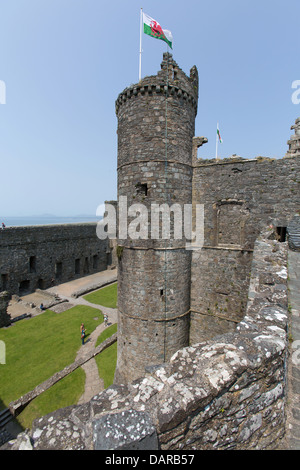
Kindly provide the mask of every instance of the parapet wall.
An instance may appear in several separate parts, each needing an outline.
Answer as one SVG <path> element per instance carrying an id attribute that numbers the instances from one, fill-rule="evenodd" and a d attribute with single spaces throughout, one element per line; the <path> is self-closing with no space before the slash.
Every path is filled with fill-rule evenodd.
<path id="1" fill-rule="evenodd" d="M 174 354 L 169 363 L 156 366 L 147 371 L 144 377 L 128 385 L 113 385 L 93 398 L 89 403 L 59 410 L 35 421 L 31 432 L 21 434 L 11 448 L 17 449 L 24 445 L 34 449 L 160 449 L 164 450 L 253 449 L 278 449 L 285 432 L 287 333 L 287 244 L 268 239 L 270 231 L 255 242 L 246 316 L 237 326 L 235 331 L 217 337 L 213 340 L 191 345 Z"/>
<path id="2" fill-rule="evenodd" d="M 110 250 L 107 240 L 101 240 L 96 236 L 96 223 L 86 223 L 84 224 L 70 224 L 16 227 L 6 228 L 0 231 L 0 290 L 6 290 L 13 294 L 23 295 L 39 288 L 43 289 L 48 288 L 57 283 L 61 283 L 106 269 L 108 263 Z"/>

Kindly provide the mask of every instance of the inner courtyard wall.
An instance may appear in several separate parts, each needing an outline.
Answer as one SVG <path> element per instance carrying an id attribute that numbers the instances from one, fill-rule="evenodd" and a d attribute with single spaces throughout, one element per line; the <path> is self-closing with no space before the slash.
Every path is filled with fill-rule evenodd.
<path id="1" fill-rule="evenodd" d="M 107 269 L 108 263 L 111 259 L 111 251 L 108 240 L 100 240 L 96 234 L 96 223 L 88 223 L 84 224 L 67 224 L 38 226 L 8 227 L 0 231 L 0 291 L 5 291 L 22 296 L 37 289 L 45 289 L 57 284 L 65 282 Z"/>

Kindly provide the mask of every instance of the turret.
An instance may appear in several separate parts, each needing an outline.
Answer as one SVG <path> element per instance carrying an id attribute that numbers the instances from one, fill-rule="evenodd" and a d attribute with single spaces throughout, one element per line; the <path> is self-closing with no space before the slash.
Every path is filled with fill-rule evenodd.
<path id="1" fill-rule="evenodd" d="M 189 78 L 178 66 L 170 54 L 164 53 L 160 71 L 154 76 L 145 77 L 138 83 L 127 88 L 120 94 L 116 102 L 116 112 L 118 120 L 118 192 L 119 224 L 118 252 L 119 256 L 118 271 L 118 358 L 115 383 L 125 383 L 144 375 L 145 367 L 152 366 L 165 362 L 179 349 L 188 345 L 189 338 L 190 289 L 191 251 L 187 250 L 184 229 L 178 237 L 179 224 L 183 223 L 184 205 L 192 204 L 192 142 L 194 134 L 198 95 L 198 73 L 196 67 L 192 67 Z M 160 216 L 158 227 L 155 223 L 163 208 L 170 211 L 170 237 Z M 140 230 L 140 238 L 129 236 Z M 180 223 L 180 211 L 183 218 Z M 123 217 L 128 214 L 126 221 Z"/>

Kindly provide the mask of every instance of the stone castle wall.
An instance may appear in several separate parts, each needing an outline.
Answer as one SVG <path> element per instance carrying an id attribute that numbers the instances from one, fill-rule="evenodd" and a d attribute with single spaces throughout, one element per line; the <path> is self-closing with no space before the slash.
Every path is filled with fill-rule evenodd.
<path id="1" fill-rule="evenodd" d="M 109 251 L 108 240 L 99 240 L 96 234 L 96 223 L 87 224 L 74 224 L 39 226 L 13 227 L 0 230 L 0 291 L 6 290 L 13 294 L 23 295 L 33 291 L 38 288 L 45 289 L 57 284 L 90 274 L 107 269 Z"/>
<path id="2" fill-rule="evenodd" d="M 277 229 L 275 236 L 284 240 L 286 229 L 290 220 L 300 211 L 299 193 L 300 189 L 300 159 L 295 157 L 276 160 L 262 158 L 247 160 L 233 158 L 219 161 L 211 160 L 200 160 L 194 165 L 193 184 L 193 203 L 204 204 L 205 220 L 205 240 L 203 250 L 193 252 L 191 283 L 191 328 L 190 343 L 210 338 L 225 331 L 232 331 L 245 314 L 254 241 L 264 226 L 272 225 Z"/>

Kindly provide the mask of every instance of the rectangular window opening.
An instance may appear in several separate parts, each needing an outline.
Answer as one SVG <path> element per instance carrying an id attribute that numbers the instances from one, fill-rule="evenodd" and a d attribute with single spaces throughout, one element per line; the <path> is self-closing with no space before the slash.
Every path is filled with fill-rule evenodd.
<path id="1" fill-rule="evenodd" d="M 60 279 L 62 276 L 62 262 L 57 262 L 55 266 L 55 275 L 56 279 Z"/>
<path id="2" fill-rule="evenodd" d="M 83 273 L 86 274 L 90 273 L 89 272 L 89 261 L 88 257 L 85 257 L 83 269 Z"/>
<path id="3" fill-rule="evenodd" d="M 79 259 L 75 259 L 75 274 L 80 274 L 80 257 Z"/>
<path id="4" fill-rule="evenodd" d="M 6 274 L 1 274 L 1 282 L 2 288 L 1 290 L 5 291 L 7 288 L 8 275 Z"/>
<path id="5" fill-rule="evenodd" d="M 284 242 L 286 241 L 287 227 L 276 227 L 277 238 L 279 242 Z"/>
<path id="6" fill-rule="evenodd" d="M 146 183 L 140 183 L 140 182 L 135 185 L 136 189 L 136 193 L 138 196 L 138 194 L 142 195 L 147 196 L 148 192 L 148 187 Z"/>
<path id="7" fill-rule="evenodd" d="M 98 255 L 94 255 L 93 258 L 93 269 L 98 269 Z"/>
<path id="8" fill-rule="evenodd" d="M 31 273 L 35 273 L 36 271 L 36 256 L 30 256 L 29 263 L 29 272 Z"/>

